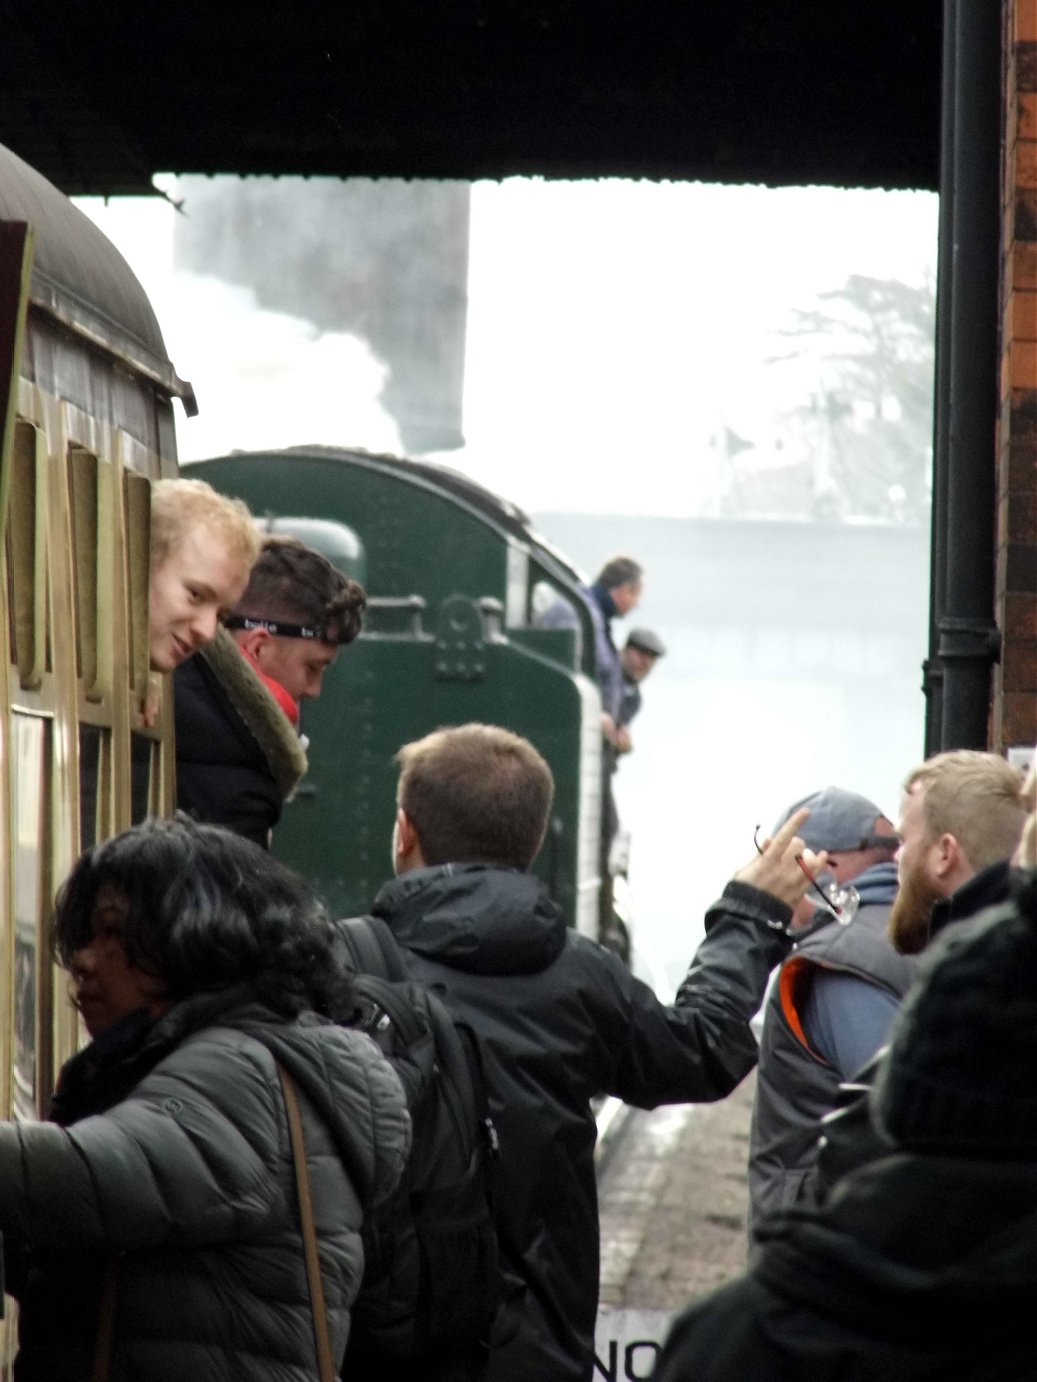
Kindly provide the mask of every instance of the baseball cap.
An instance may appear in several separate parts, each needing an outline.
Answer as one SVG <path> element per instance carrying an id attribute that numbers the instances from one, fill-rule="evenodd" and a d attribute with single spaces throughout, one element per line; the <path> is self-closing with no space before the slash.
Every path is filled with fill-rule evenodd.
<path id="1" fill-rule="evenodd" d="M 826 850 L 833 853 L 880 847 L 893 848 L 899 843 L 896 836 L 876 835 L 874 830 L 876 819 L 886 815 L 875 803 L 858 794 L 830 785 L 796 802 L 785 811 L 775 827 L 776 832 L 799 808 L 808 807 L 811 814 L 797 832 L 812 851 Z"/>
<path id="2" fill-rule="evenodd" d="M 635 628 L 630 630 L 626 640 L 626 646 L 632 646 L 655 657 L 665 656 L 666 648 L 663 642 L 653 631 L 643 628 Z"/>

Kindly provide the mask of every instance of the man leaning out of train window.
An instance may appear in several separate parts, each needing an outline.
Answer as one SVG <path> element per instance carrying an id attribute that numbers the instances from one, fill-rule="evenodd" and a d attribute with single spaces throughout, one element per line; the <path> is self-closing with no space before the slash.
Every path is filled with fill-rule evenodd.
<path id="1" fill-rule="evenodd" d="M 222 619 L 242 596 L 260 549 L 260 535 L 245 503 L 222 495 L 202 480 L 159 480 L 152 485 L 151 524 L 151 556 L 149 606 L 149 649 L 151 670 L 168 673 L 216 637 Z M 158 710 L 157 691 L 144 706 L 144 723 L 153 724 Z"/>

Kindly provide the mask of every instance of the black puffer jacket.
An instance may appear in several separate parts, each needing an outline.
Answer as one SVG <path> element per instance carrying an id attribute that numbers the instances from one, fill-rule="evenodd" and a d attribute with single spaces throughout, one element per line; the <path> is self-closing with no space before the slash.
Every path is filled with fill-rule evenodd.
<path id="1" fill-rule="evenodd" d="M 306 771 L 307 759 L 296 731 L 228 633 L 222 630 L 213 643 L 187 660 L 174 672 L 174 694 L 177 806 L 198 820 L 226 827 L 269 849 L 271 831 L 279 819 L 283 804 Z"/>
<path id="2" fill-rule="evenodd" d="M 982 1161 L 899 1153 L 877 1161 L 845 1178 L 823 1210 L 789 1210 L 761 1227 L 762 1253 L 752 1272 L 690 1307 L 675 1324 L 652 1382 L 959 1382 L 1036 1382 L 1037 1358 L 1033 1332 L 1033 1305 L 1037 1297 L 1037 1183 L 1032 1162 Z"/>
<path id="3" fill-rule="evenodd" d="M 90 1376 L 102 1279 L 113 1257 L 119 1260 L 112 1382 L 311 1382 L 316 1375 L 312 1324 L 287 1126 L 275 1059 L 293 1075 L 300 1101 L 324 1284 L 337 1358 L 342 1356 L 362 1266 L 359 1232 L 364 1206 L 388 1191 L 399 1176 L 410 1135 L 400 1083 L 368 1038 L 309 1016 L 287 1024 L 256 1003 L 224 994 L 200 996 L 175 1006 L 145 1037 L 92 1070 L 92 1047 L 69 1062 L 69 1089 L 59 1089 L 58 1105 L 74 1104 L 71 1125 L 0 1123 L 0 1220 L 11 1288 L 22 1304 L 17 1382 L 83 1382 Z"/>
<path id="4" fill-rule="evenodd" d="M 480 866 L 448 865 L 405 873 L 382 890 L 374 906 L 404 948 L 413 978 L 434 986 L 452 1013 L 471 1025 L 482 1039 L 491 1109 L 500 1139 L 498 1210 L 505 1263 L 514 1280 L 516 1333 L 493 1350 L 486 1382 L 589 1382 L 593 1368 L 593 1335 L 598 1293 L 599 1232 L 593 1151 L 597 1132 L 590 1099 L 607 1092 L 644 1109 L 668 1102 L 717 1100 L 728 1094 L 755 1064 L 757 1048 L 748 1023 L 761 1000 L 769 971 L 783 956 L 789 943 L 766 920 L 788 921 L 788 909 L 754 889 L 733 883 L 706 917 L 707 933 L 672 1008 L 665 1007 L 612 953 L 569 929 L 539 880 L 528 874 Z"/>

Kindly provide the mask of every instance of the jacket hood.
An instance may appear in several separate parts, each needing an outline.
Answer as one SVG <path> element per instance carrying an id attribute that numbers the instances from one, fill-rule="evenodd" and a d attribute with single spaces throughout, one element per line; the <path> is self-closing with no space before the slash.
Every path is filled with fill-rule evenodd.
<path id="1" fill-rule="evenodd" d="M 177 1045 L 193 1032 L 220 1026 L 241 1031 L 265 1047 L 286 1070 L 327 1127 L 349 1170 L 358 1195 L 365 1204 L 375 1203 L 396 1186 L 409 1150 L 410 1125 L 400 1080 L 369 1037 L 308 1012 L 293 1020 L 284 1020 L 261 1003 L 241 993 L 201 994 L 176 1005 L 154 1028 L 147 1044 L 157 1041 Z"/>
<path id="2" fill-rule="evenodd" d="M 793 1210 L 776 1217 L 759 1232 L 764 1246 L 755 1272 L 773 1291 L 892 1348 L 939 1351 L 973 1347 L 978 1322 L 1006 1348 L 1032 1338 L 1032 1302 L 1037 1296 L 1037 1185 L 1030 1162 L 997 1162 L 903 1153 L 882 1159 L 845 1178 L 822 1211 Z M 789 1316 L 780 1311 L 767 1317 L 766 1329 L 776 1344 L 789 1346 L 783 1336 Z"/>
<path id="3" fill-rule="evenodd" d="M 389 925 L 399 943 L 419 955 L 461 971 L 476 974 L 513 975 L 537 973 L 548 967 L 564 949 L 567 931 L 564 915 L 540 880 L 530 873 L 483 865 L 449 864 L 406 872 L 390 882 L 378 894 L 372 911 Z"/>

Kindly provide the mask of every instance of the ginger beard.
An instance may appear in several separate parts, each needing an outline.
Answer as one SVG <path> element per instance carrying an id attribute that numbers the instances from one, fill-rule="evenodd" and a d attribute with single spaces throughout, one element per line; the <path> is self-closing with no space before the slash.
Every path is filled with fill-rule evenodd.
<path id="1" fill-rule="evenodd" d="M 924 950 L 928 943 L 930 932 L 930 917 L 933 905 L 943 896 L 922 869 L 916 869 L 900 878 L 898 891 L 890 912 L 887 929 L 889 937 L 895 949 L 902 954 L 917 954 Z"/>

